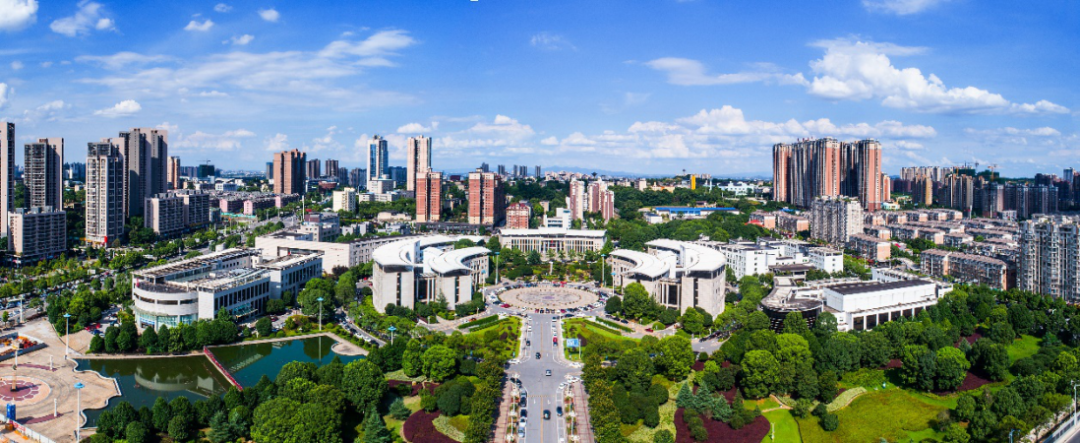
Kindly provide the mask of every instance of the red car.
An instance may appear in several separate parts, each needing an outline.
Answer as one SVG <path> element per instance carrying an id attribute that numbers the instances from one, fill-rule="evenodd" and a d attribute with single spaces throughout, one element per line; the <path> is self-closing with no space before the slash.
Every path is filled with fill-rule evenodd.
<path id="1" fill-rule="evenodd" d="M 503 308 L 509 308 L 512 307 L 508 304 L 505 304 L 505 303 L 500 306 Z"/>
<path id="2" fill-rule="evenodd" d="M 651 328 L 646 328 L 645 331 L 651 333 L 655 331 Z"/>

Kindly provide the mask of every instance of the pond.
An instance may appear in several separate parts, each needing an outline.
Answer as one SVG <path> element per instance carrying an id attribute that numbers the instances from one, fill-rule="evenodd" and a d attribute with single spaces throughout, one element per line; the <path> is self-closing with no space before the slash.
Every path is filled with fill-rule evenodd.
<path id="1" fill-rule="evenodd" d="M 123 396 L 111 399 L 109 407 L 121 401 L 128 401 L 135 409 L 152 406 L 157 397 L 164 397 L 167 401 L 183 395 L 193 402 L 210 396 L 223 394 L 230 386 L 228 381 L 204 355 L 160 358 L 140 358 L 109 360 L 79 360 L 78 369 L 95 371 L 107 377 L 116 378 Z M 247 387 L 254 386 L 264 374 L 273 379 L 285 364 L 293 361 L 312 362 L 319 364 L 329 363 L 337 354 L 330 350 L 336 342 L 331 338 L 321 336 L 287 341 L 235 345 L 212 348 L 213 355 L 233 376 L 241 385 Z M 97 418 L 103 410 L 84 410 L 88 418 L 88 427 L 95 427 Z M 341 355 L 341 361 L 347 363 L 364 357 Z"/>

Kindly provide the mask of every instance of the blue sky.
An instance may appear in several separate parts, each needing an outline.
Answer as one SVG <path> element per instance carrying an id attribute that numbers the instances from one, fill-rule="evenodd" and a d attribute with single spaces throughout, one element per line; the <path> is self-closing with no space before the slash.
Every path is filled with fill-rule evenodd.
<path id="1" fill-rule="evenodd" d="M 273 151 L 297 147 L 320 159 L 334 158 L 350 168 L 363 165 L 359 146 L 374 133 L 387 137 L 393 148 L 391 163 L 402 164 L 404 138 L 421 133 L 434 137 L 436 170 L 462 171 L 486 163 L 577 167 L 654 174 L 693 171 L 724 175 L 768 174 L 772 145 L 803 137 L 876 138 L 883 142 L 887 173 L 909 165 L 946 165 L 964 162 L 996 163 L 1007 177 L 1080 166 L 1080 81 L 1080 3 L 1069 0 L 1029 2 L 957 0 L 840 0 L 828 2 L 604 1 L 514 1 L 178 2 L 0 0 L 0 119 L 16 122 L 19 142 L 45 137 L 65 137 L 67 160 L 82 158 L 85 144 L 132 127 L 162 127 L 170 129 L 170 153 L 189 166 L 209 159 L 221 168 L 260 169 Z"/>

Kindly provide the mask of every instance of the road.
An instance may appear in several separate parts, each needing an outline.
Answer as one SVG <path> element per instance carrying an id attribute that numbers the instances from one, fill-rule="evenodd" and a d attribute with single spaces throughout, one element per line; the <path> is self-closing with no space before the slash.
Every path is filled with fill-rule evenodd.
<path id="1" fill-rule="evenodd" d="M 516 375 L 522 384 L 523 391 L 527 393 L 527 398 L 526 431 L 525 443 L 567 441 L 565 422 L 557 416 L 556 407 L 561 406 L 562 391 L 560 384 L 566 381 L 568 376 L 580 376 L 580 370 L 571 367 L 562 360 L 555 357 L 561 353 L 561 347 L 552 345 L 552 338 L 556 333 L 552 328 L 560 322 L 553 322 L 554 314 L 530 314 L 527 322 L 532 328 L 525 327 L 525 338 L 531 342 L 531 346 L 525 347 L 520 363 L 512 365 L 509 371 L 512 375 Z M 550 410 L 551 419 L 543 420 L 543 410 Z M 547 370 L 551 370 L 551 376 L 545 375 Z M 536 353 L 540 353 L 540 358 L 536 359 Z"/>

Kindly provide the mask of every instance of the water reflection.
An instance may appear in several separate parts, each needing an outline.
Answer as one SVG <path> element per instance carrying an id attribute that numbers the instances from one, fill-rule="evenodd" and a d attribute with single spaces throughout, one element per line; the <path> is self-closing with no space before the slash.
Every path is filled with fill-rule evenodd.
<path id="1" fill-rule="evenodd" d="M 110 406 L 122 401 L 127 401 L 137 409 L 143 406 L 151 407 L 158 396 L 170 400 L 182 396 L 194 402 L 207 397 L 224 393 L 227 388 L 227 381 L 212 365 L 209 360 L 202 356 L 186 356 L 182 357 L 126 359 L 118 360 L 80 360 L 78 366 L 79 370 L 90 370 L 95 371 L 107 377 L 115 378 L 120 386 L 122 397 L 110 399 Z M 90 422 L 87 426 L 94 426 L 102 410 L 86 410 Z"/>
<path id="2" fill-rule="evenodd" d="M 263 374 L 273 379 L 285 364 L 293 361 L 310 362 L 321 364 L 329 363 L 336 355 L 330 348 L 337 342 L 329 337 L 316 337 L 279 342 L 239 345 L 228 346 L 213 348 L 213 352 L 218 361 L 227 368 L 236 380 L 243 386 L 254 386 Z M 346 363 L 363 357 L 341 355 L 342 362 Z"/>

